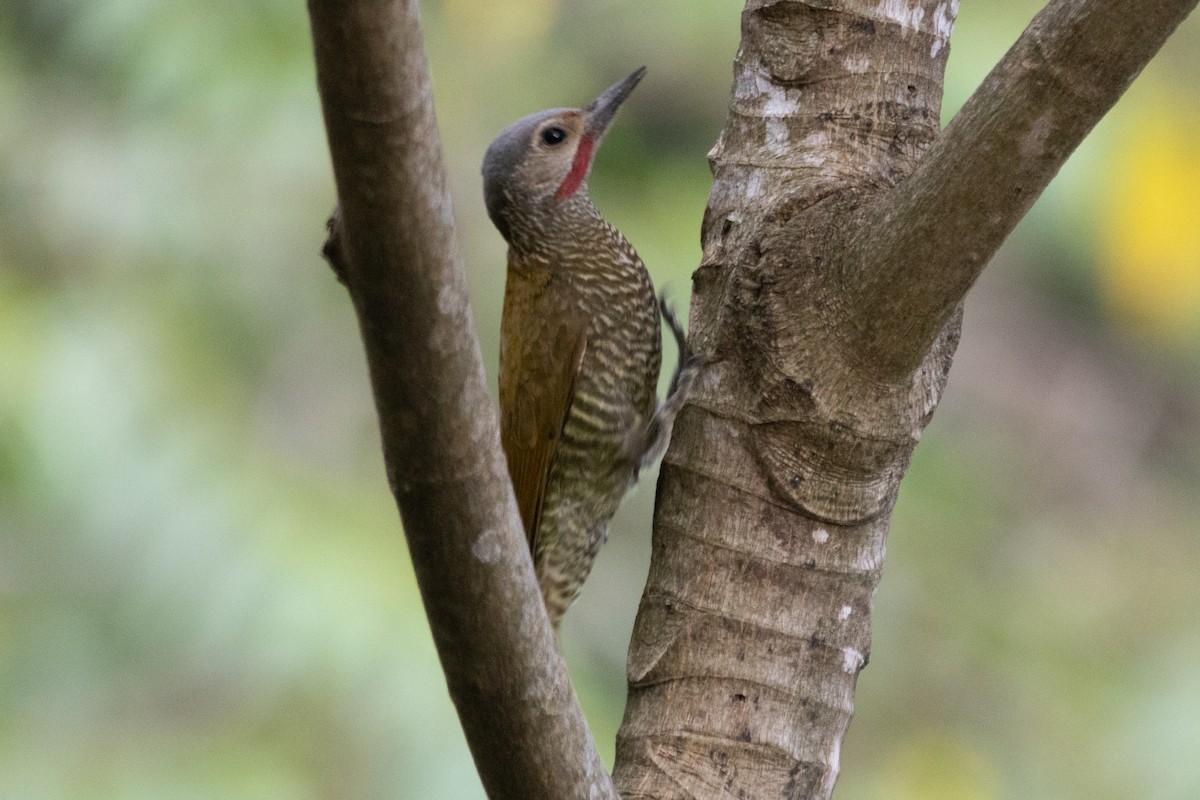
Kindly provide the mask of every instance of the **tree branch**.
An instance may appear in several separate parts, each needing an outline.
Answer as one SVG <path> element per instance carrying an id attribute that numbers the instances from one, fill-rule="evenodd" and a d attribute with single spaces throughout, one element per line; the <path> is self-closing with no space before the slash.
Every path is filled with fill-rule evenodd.
<path id="1" fill-rule="evenodd" d="M 340 203 L 325 252 L 351 294 L 360 322 L 380 423 L 390 485 L 399 506 L 412 559 L 449 688 L 486 790 L 491 798 L 615 798 L 611 782 L 599 758 L 559 656 L 542 603 L 507 474 L 464 285 L 415 2 L 309 0 L 317 72 Z"/>
<path id="2" fill-rule="evenodd" d="M 1036 18 L 931 147 L 909 178 L 877 199 L 865 216 L 850 261 L 863 266 L 857 301 L 851 303 L 865 360 L 896 376 L 914 370 L 990 258 L 1079 143 L 1120 96 L 1198 0 L 1054 0 Z"/>

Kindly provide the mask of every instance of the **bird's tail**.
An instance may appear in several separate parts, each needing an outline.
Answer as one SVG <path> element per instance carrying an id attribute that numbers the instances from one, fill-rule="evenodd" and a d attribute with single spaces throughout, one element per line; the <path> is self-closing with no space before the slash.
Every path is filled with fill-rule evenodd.
<path id="1" fill-rule="evenodd" d="M 663 319 L 669 328 L 675 340 L 679 355 L 666 398 L 656 409 L 646 429 L 646 445 L 638 465 L 638 470 L 647 468 L 661 456 L 669 442 L 676 417 L 687 400 L 704 362 L 704 358 L 691 350 L 682 326 L 663 292 L 658 301 Z"/>

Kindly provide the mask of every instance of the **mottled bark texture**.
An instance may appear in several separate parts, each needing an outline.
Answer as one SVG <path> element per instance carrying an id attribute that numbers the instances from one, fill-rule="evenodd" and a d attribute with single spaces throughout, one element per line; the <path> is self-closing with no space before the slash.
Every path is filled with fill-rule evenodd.
<path id="1" fill-rule="evenodd" d="M 352 298 L 359 318 L 379 418 L 389 481 L 399 506 L 412 559 L 448 685 L 486 790 L 492 798 L 614 798 L 612 783 L 597 754 L 551 634 L 501 452 L 496 417 L 488 394 L 454 231 L 415 0 L 309 0 L 319 84 L 340 203 L 325 251 Z"/>
<path id="2" fill-rule="evenodd" d="M 958 0 L 748 0 L 744 13 L 728 122 L 710 156 L 714 182 L 702 229 L 703 259 L 693 278 L 692 344 L 708 361 L 691 401 L 679 418 L 660 478 L 651 569 L 629 651 L 629 700 L 619 737 L 615 781 L 622 798 L 828 798 L 838 774 L 840 744 L 850 720 L 855 682 L 870 653 L 870 610 L 900 479 L 942 392 L 958 338 L 963 298 L 986 262 L 1077 144 L 1123 91 L 1197 0 L 1059 0 L 1048 5 L 946 130 L 938 134 L 942 79 Z"/>

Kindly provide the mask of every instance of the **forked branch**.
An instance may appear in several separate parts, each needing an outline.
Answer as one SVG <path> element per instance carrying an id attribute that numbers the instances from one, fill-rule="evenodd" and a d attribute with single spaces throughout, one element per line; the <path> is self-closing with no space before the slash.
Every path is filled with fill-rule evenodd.
<path id="1" fill-rule="evenodd" d="M 993 254 L 1079 143 L 1115 102 L 1179 24 L 1197 4 L 1197 0 L 1054 0 L 1043 9 L 923 157 L 913 173 L 893 190 L 880 196 L 860 230 L 855 261 L 864 267 L 858 300 L 853 304 L 863 347 L 887 374 L 901 375 L 915 368 Z"/>

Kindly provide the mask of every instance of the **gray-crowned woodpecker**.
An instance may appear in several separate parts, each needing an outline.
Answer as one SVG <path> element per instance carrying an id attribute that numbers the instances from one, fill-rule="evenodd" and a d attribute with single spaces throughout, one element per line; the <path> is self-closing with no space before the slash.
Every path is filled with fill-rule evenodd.
<path id="1" fill-rule="evenodd" d="M 579 592 L 606 537 L 609 522 L 641 468 L 660 455 L 699 364 L 688 352 L 681 327 L 663 302 L 662 310 L 680 348 L 680 359 L 667 400 L 660 405 L 655 394 L 661 363 L 660 310 L 646 266 L 624 236 L 602 218 L 589 196 L 587 182 L 594 156 L 619 107 L 646 73 L 644 67 L 610 87 L 586 107 L 549 109 L 524 117 L 503 130 L 487 149 L 482 168 L 487 211 L 509 246 L 501 332 L 499 392 L 502 442 L 545 604 L 555 630 Z"/>

